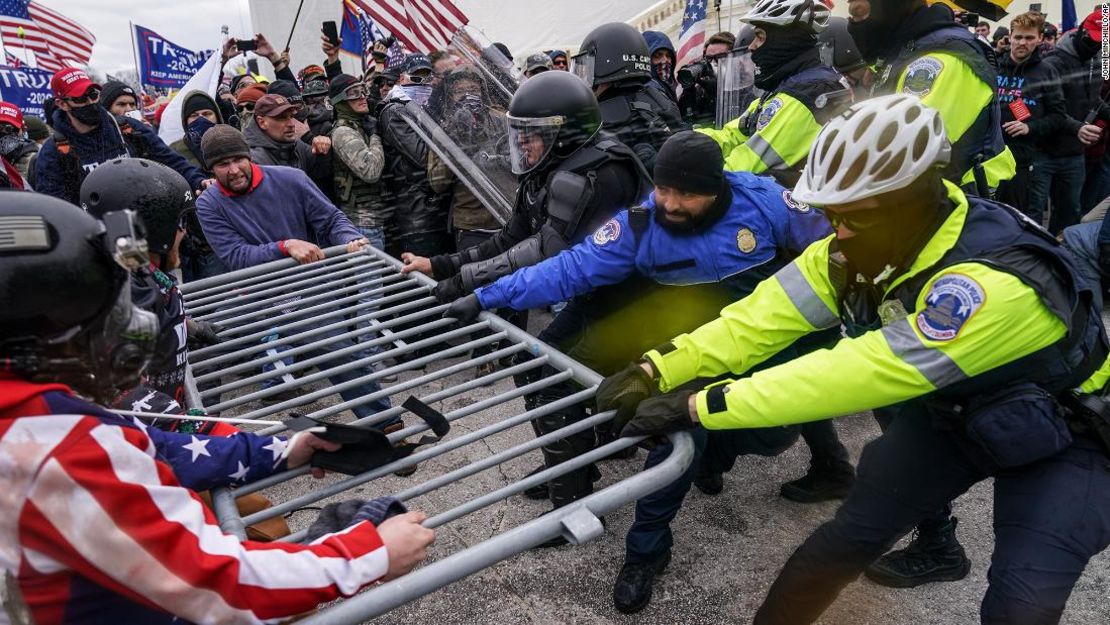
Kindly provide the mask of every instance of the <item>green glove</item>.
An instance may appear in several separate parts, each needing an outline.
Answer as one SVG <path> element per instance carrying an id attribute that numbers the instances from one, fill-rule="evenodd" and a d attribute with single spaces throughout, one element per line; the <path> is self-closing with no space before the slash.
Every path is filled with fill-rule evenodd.
<path id="1" fill-rule="evenodd" d="M 656 393 L 656 384 L 649 374 L 643 369 L 639 362 L 633 362 L 619 372 L 604 379 L 599 386 L 595 396 L 596 405 L 599 411 L 616 410 L 616 414 L 611 424 L 612 432 L 620 432 L 634 414 L 638 405 Z"/>
<path id="2" fill-rule="evenodd" d="M 621 436 L 626 437 L 652 435 L 660 435 L 691 428 L 697 425 L 690 419 L 689 408 L 689 397 L 695 393 L 691 391 L 682 391 L 648 399 L 640 403 L 633 417 L 621 431 Z"/>

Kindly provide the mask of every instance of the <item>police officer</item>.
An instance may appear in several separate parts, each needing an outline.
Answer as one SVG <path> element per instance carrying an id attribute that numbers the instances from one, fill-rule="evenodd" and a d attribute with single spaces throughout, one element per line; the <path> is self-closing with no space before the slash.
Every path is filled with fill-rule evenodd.
<path id="1" fill-rule="evenodd" d="M 822 419 L 887 406 L 892 418 L 884 433 L 862 453 L 858 482 L 833 519 L 820 527 L 788 560 L 753 622 L 802 625 L 815 621 L 846 585 L 906 531 L 984 478 L 995 477 L 995 548 L 981 617 L 984 623 L 1055 623 L 1089 558 L 1110 544 L 1110 469 L 1103 451 L 1087 438 L 1073 436 L 1057 411 L 1056 398 L 1086 380 L 1107 357 L 1105 334 L 1085 282 L 1077 275 L 1070 255 L 1048 234 L 1009 207 L 966 194 L 940 175 L 952 153 L 940 115 L 910 95 L 896 94 L 863 102 L 829 123 L 818 137 L 794 196 L 800 201 L 821 201 L 837 235 L 813 245 L 744 300 L 722 311 L 721 318 L 646 354 L 641 367 L 608 382 L 603 407 L 639 402 L 623 435 L 658 434 L 699 424 L 709 429 L 764 427 Z M 692 378 L 745 370 L 805 334 L 844 323 L 849 339 L 732 383 L 697 392 L 669 392 Z M 638 388 L 646 377 L 664 394 L 650 399 Z"/>
<path id="2" fill-rule="evenodd" d="M 865 61 L 874 64 L 878 76 L 871 92 L 876 95 L 900 92 L 918 96 L 926 106 L 936 109 L 944 122 L 954 151 L 945 171 L 945 177 L 982 196 L 987 196 L 1000 182 L 1015 176 L 1016 164 L 1012 154 L 1004 144 L 996 91 L 997 70 L 993 51 L 954 19 L 951 9 L 942 3 L 927 5 L 926 0 L 849 0 L 849 31 Z"/>
<path id="3" fill-rule="evenodd" d="M 628 24 L 613 22 L 597 27 L 586 36 L 580 47 L 580 52 L 573 57 L 573 71 L 591 87 L 598 99 L 604 129 L 617 135 L 618 139 L 633 149 L 649 170 L 653 167 L 655 155 L 669 135 L 685 128 L 678 105 L 659 90 L 649 86 L 653 73 L 649 49 L 643 36 Z"/>
<path id="4" fill-rule="evenodd" d="M 723 156 L 713 140 L 691 130 L 670 137 L 659 154 L 654 169 L 655 190 L 643 205 L 621 211 L 586 240 L 559 255 L 505 277 L 454 303 L 446 314 L 465 321 L 484 310 L 505 306 L 523 310 L 607 289 L 638 273 L 654 282 L 609 316 L 592 320 L 588 329 L 565 350 L 568 355 L 599 372 L 612 372 L 647 349 L 716 317 L 721 308 L 750 294 L 757 284 L 785 265 L 811 243 L 827 236 L 831 231 L 822 213 L 792 199 L 788 191 L 769 179 L 744 172 L 723 172 Z M 720 476 L 742 454 L 776 455 L 791 446 L 798 437 L 797 428 L 774 427 L 751 431 L 719 432 L 695 431 L 697 457 L 682 479 L 637 502 L 636 517 L 626 539 L 626 559 L 614 585 L 613 598 L 617 609 L 628 614 L 643 609 L 650 601 L 654 577 L 668 564 L 672 539 L 668 522 L 675 517 L 692 482 L 716 479 L 716 492 L 721 492 Z M 652 449 L 646 464 L 652 467 L 670 455 L 669 444 Z M 809 345 L 835 341 L 837 334 L 827 332 Z M 548 463 L 566 458 L 545 448 Z"/>
<path id="5" fill-rule="evenodd" d="M 817 34 L 826 28 L 830 10 L 818 0 L 761 0 L 741 20 L 764 30 L 767 38 L 750 55 L 757 68 L 755 84 L 764 94 L 751 104 L 743 114 L 720 130 L 700 129 L 718 142 L 725 156 L 725 169 L 770 174 L 786 186 L 793 186 L 815 137 L 823 123 L 843 109 L 852 100 L 848 84 L 838 72 L 822 63 L 817 44 Z"/>
<path id="6" fill-rule="evenodd" d="M 119 159 L 103 164 L 88 175 L 82 183 L 80 196 L 82 207 L 97 219 L 104 219 L 107 212 L 127 209 L 135 212 L 143 222 L 150 263 L 131 272 L 131 302 L 157 317 L 159 330 L 153 356 L 143 375 L 142 383 L 112 398 L 112 404 L 117 407 L 148 412 L 170 412 L 180 414 L 185 404 L 184 389 L 189 346 L 202 347 L 218 343 L 217 327 L 210 323 L 187 319 L 182 296 L 170 272 L 178 265 L 178 249 L 184 232 L 181 227 L 187 212 L 195 210 L 195 200 L 187 182 L 176 172 L 161 164 L 142 159 Z M 189 427 L 203 426 L 198 431 L 210 432 L 214 424 L 200 424 L 166 419 L 154 423 L 164 429 L 175 430 L 182 425 Z"/>

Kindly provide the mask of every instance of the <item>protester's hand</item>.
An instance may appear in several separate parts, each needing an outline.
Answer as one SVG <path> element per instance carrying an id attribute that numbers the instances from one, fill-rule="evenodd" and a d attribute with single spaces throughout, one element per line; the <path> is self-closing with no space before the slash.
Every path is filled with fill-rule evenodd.
<path id="1" fill-rule="evenodd" d="M 277 52 L 273 46 L 266 38 L 263 34 L 259 33 L 254 37 L 257 45 L 255 52 L 258 55 L 266 58 L 271 61 L 272 64 L 279 64 L 280 58 Z"/>
<path id="2" fill-rule="evenodd" d="M 335 63 L 338 59 L 340 51 L 340 46 L 336 45 L 333 45 L 326 35 L 321 35 L 321 48 L 327 58 L 329 64 Z"/>
<path id="3" fill-rule="evenodd" d="M 477 296 L 473 293 L 458 299 L 450 305 L 443 315 L 444 318 L 452 318 L 461 323 L 466 323 L 476 319 L 483 308 Z"/>
<path id="4" fill-rule="evenodd" d="M 212 346 L 218 344 L 221 340 L 217 333 L 221 331 L 221 327 L 216 324 L 198 320 L 190 319 L 186 319 L 187 337 L 187 342 L 190 349 L 197 349 Z"/>
<path id="5" fill-rule="evenodd" d="M 239 52 L 236 46 L 237 42 L 236 38 L 228 38 L 223 44 L 221 51 L 221 60 L 225 63 L 230 59 L 238 54 Z"/>
<path id="6" fill-rule="evenodd" d="M 1081 142 L 1086 145 L 1092 145 L 1100 139 L 1102 130 L 1099 126 L 1091 124 L 1084 124 L 1079 128 L 1077 135 Z"/>
<path id="7" fill-rule="evenodd" d="M 332 144 L 330 138 L 326 136 L 317 136 L 312 139 L 311 147 L 313 154 L 321 155 L 325 155 L 329 153 Z"/>
<path id="8" fill-rule="evenodd" d="M 403 264 L 401 271 L 402 274 L 407 274 L 415 271 L 423 274 L 429 277 L 434 277 L 432 265 L 429 258 L 415 255 L 405 251 L 401 256 Z"/>
<path id="9" fill-rule="evenodd" d="M 452 303 L 467 293 L 467 291 L 463 286 L 460 274 L 449 278 L 439 281 L 433 291 L 433 295 L 439 303 L 444 304 Z"/>
<path id="10" fill-rule="evenodd" d="M 371 52 L 372 58 L 376 61 L 384 61 L 387 55 L 387 49 L 382 40 L 378 40 L 373 44 Z"/>
<path id="11" fill-rule="evenodd" d="M 325 259 L 323 251 L 315 244 L 305 241 L 294 239 L 285 240 L 285 248 L 288 256 L 293 257 L 299 264 L 305 264 Z"/>
<path id="12" fill-rule="evenodd" d="M 348 253 L 352 253 L 360 251 L 369 246 L 369 240 L 366 238 L 360 238 L 348 242 L 346 245 L 346 249 Z"/>
<path id="13" fill-rule="evenodd" d="M 1002 126 L 1003 129 L 1009 136 L 1016 137 L 1025 135 L 1029 133 L 1029 126 L 1023 122 L 1016 120 L 1005 122 Z"/>
<path id="14" fill-rule="evenodd" d="M 284 454 L 287 461 L 287 468 L 292 469 L 308 463 L 317 450 L 333 452 L 341 448 L 340 444 L 322 439 L 309 432 L 297 432 L 288 442 Z M 312 467 L 311 472 L 316 479 L 324 477 L 325 471 L 318 467 Z"/>
<path id="15" fill-rule="evenodd" d="M 599 386 L 595 395 L 595 401 L 599 411 L 617 410 L 611 426 L 612 431 L 619 433 L 632 418 L 639 404 L 655 394 L 657 387 L 650 373 L 639 363 L 631 363 L 622 370 L 604 379 Z"/>
<path id="16" fill-rule="evenodd" d="M 427 518 L 425 513 L 414 511 L 389 518 L 377 526 L 377 531 L 387 551 L 389 560 L 388 570 L 383 580 L 388 581 L 406 574 L 427 557 L 427 548 L 433 544 L 435 539 L 435 532 L 420 525 Z"/>
<path id="17" fill-rule="evenodd" d="M 690 391 L 682 391 L 644 400 L 637 408 L 633 417 L 620 431 L 620 435 L 626 437 L 665 434 L 691 428 L 697 424 L 696 411 L 692 413 L 691 408 L 695 394 Z"/>
<path id="18" fill-rule="evenodd" d="M 200 184 L 200 189 L 197 190 L 196 195 L 199 196 L 202 192 L 217 183 L 215 178 L 208 178 L 203 180 Z"/>
<path id="19" fill-rule="evenodd" d="M 278 61 L 278 65 L 288 66 L 290 61 L 290 57 L 289 50 L 287 49 L 280 53 Z"/>

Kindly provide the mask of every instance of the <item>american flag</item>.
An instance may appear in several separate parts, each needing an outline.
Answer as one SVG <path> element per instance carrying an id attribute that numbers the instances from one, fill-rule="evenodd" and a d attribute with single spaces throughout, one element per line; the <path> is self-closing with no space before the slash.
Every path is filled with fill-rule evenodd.
<path id="1" fill-rule="evenodd" d="M 6 49 L 19 48 L 34 52 L 38 67 L 50 71 L 57 71 L 71 65 L 88 65 L 95 39 L 92 33 L 72 20 L 34 1 L 22 0 L 0 0 L 0 36 Z"/>
<path id="2" fill-rule="evenodd" d="M 705 35 L 707 0 L 687 0 L 685 12 L 679 36 L 676 67 L 680 68 L 696 60 L 702 56 L 702 48 L 706 39 Z"/>
<path id="3" fill-rule="evenodd" d="M 9 66 L 17 69 L 22 66 L 22 60 L 16 56 L 9 52 L 5 51 L 5 64 Z"/>
<path id="4" fill-rule="evenodd" d="M 449 0 L 352 0 L 376 22 L 391 33 L 408 50 L 413 52 L 428 53 L 446 46 L 456 32 L 469 22 L 468 18 Z"/>

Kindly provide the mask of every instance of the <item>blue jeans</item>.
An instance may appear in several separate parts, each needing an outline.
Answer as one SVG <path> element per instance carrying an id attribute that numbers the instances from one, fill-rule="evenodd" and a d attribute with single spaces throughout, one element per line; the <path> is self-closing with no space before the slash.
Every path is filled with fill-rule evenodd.
<path id="1" fill-rule="evenodd" d="M 626 537 L 626 563 L 640 563 L 654 560 L 669 550 L 674 542 L 669 523 L 676 516 L 693 481 L 700 474 L 726 473 L 731 470 L 738 456 L 753 454 L 765 456 L 776 456 L 792 446 L 798 437 L 798 429 L 793 427 L 781 427 L 740 430 L 709 430 L 700 427 L 690 430 L 695 446 L 694 458 L 686 472 L 672 483 L 636 502 L 634 521 Z M 667 442 L 658 445 L 649 453 L 644 466 L 645 470 L 662 462 L 671 452 L 672 446 Z"/>
<path id="2" fill-rule="evenodd" d="M 1054 157 L 1039 153 L 1034 156 L 1032 171 L 1028 189 L 1028 215 L 1035 221 L 1042 224 L 1048 200 L 1051 196 L 1053 206 L 1048 227 L 1049 231 L 1055 234 L 1069 226 L 1078 223 L 1080 218 L 1080 196 L 1085 176 L 1085 163 L 1083 155 Z"/>

